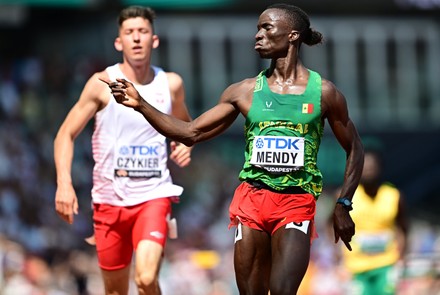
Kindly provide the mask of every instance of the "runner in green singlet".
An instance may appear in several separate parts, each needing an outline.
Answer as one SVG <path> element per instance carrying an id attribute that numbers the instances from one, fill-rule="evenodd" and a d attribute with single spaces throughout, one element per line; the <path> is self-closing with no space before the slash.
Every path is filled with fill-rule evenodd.
<path id="1" fill-rule="evenodd" d="M 270 67 L 256 76 L 231 85 L 223 92 L 218 104 L 191 122 L 185 122 L 163 114 L 143 100 L 131 83 L 123 79 L 115 81 L 101 80 L 108 84 L 116 101 L 141 113 L 152 126 L 165 136 L 191 146 L 219 135 L 229 127 L 241 113 L 246 118 L 245 129 L 246 144 L 244 165 L 239 177 L 242 182 L 236 190 L 230 208 L 231 225 L 237 226 L 234 250 L 234 263 L 236 279 L 240 294 L 268 295 L 296 294 L 308 266 L 311 242 L 314 236 L 313 224 L 317 200 L 322 190 L 322 176 L 316 164 L 318 151 L 326 119 L 346 155 L 346 166 L 340 198 L 335 206 L 333 215 L 335 242 L 341 239 L 350 251 L 350 242 L 355 232 L 355 225 L 349 214 L 351 200 L 360 178 L 363 165 L 363 147 L 356 129 L 350 118 L 345 97 L 332 83 L 304 66 L 299 58 L 299 51 L 302 44 L 311 46 L 322 42 L 323 35 L 311 28 L 308 15 L 298 7 L 286 4 L 277 4 L 268 7 L 259 17 L 257 28 L 255 48 L 261 58 L 271 59 Z"/>

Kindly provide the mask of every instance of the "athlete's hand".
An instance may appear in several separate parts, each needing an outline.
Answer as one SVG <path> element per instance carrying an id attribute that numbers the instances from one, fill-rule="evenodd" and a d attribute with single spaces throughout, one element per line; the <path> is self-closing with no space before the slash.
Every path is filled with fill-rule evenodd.
<path id="1" fill-rule="evenodd" d="M 98 79 L 107 84 L 110 88 L 112 94 L 117 102 L 124 105 L 135 109 L 139 107 L 142 100 L 141 96 L 132 83 L 124 79 L 116 79 L 116 82 L 111 82 L 104 78 L 100 78 Z"/>
<path id="2" fill-rule="evenodd" d="M 94 246 L 96 245 L 96 241 L 95 236 L 94 234 L 84 239 L 86 243 L 87 242 L 90 245 Z"/>
<path id="3" fill-rule="evenodd" d="M 344 208 L 340 205 L 336 205 L 333 215 L 333 224 L 335 239 L 335 244 L 341 239 L 347 248 L 348 250 L 352 251 L 351 245 L 349 243 L 354 235 L 355 233 L 355 225 L 349 213 L 349 211 Z"/>
<path id="4" fill-rule="evenodd" d="M 179 167 L 185 167 L 189 165 L 191 161 L 191 153 L 192 147 L 189 147 L 181 143 L 178 143 L 174 141 L 171 141 L 170 144 L 171 153 L 170 154 L 170 159 L 174 161 Z"/>
<path id="5" fill-rule="evenodd" d="M 55 208 L 57 213 L 60 217 L 62 219 L 68 223 L 72 224 L 74 220 L 74 215 L 78 215 L 78 202 L 76 194 L 72 185 L 67 185 L 63 186 L 58 186 L 57 188 L 55 200 Z"/>

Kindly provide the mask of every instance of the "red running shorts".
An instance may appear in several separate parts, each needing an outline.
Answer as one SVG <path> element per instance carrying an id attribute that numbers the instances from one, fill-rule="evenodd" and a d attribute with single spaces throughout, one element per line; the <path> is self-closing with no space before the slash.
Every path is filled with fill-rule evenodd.
<path id="1" fill-rule="evenodd" d="M 240 223 L 253 229 L 264 231 L 272 235 L 275 231 L 281 227 L 291 223 L 300 223 L 304 221 L 310 221 L 311 231 L 311 240 L 317 237 L 314 226 L 314 218 L 316 210 L 316 200 L 313 195 L 309 193 L 299 194 L 278 193 L 267 189 L 255 187 L 246 182 L 242 182 L 236 189 L 231 203 L 229 209 L 230 222 L 229 227 L 236 226 Z"/>
<path id="2" fill-rule="evenodd" d="M 127 266 L 131 263 L 133 253 L 141 240 L 150 240 L 158 243 L 164 247 L 167 237 L 168 228 L 167 219 L 171 213 L 171 202 L 170 198 L 159 198 L 142 203 L 137 205 L 125 207 L 114 206 L 106 204 L 94 204 L 93 216 L 96 245 L 99 266 L 105 270 L 116 270 L 121 269 Z"/>

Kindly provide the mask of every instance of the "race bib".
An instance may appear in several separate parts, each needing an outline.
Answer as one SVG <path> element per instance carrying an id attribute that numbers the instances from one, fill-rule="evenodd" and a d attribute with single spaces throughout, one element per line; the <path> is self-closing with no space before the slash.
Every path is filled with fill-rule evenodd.
<path id="1" fill-rule="evenodd" d="M 391 236 L 390 235 L 385 233 L 381 234 L 362 234 L 358 236 L 358 241 L 360 246 L 361 252 L 365 253 L 366 254 L 377 254 L 385 252 L 391 240 Z"/>
<path id="2" fill-rule="evenodd" d="M 161 149 L 161 145 L 118 145 L 115 150 L 114 165 L 115 177 L 145 178 L 161 177 L 161 170 L 159 166 L 160 161 Z"/>
<path id="3" fill-rule="evenodd" d="M 272 173 L 288 173 L 292 171 L 298 170 L 304 166 L 304 138 L 300 137 L 280 136 L 256 136 L 253 141 L 253 146 L 250 164 L 263 168 Z"/>

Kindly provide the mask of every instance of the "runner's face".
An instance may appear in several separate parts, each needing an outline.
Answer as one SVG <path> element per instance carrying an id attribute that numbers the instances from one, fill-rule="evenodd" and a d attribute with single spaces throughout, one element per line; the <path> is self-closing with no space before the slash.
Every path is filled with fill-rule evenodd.
<path id="1" fill-rule="evenodd" d="M 286 56 L 289 46 L 289 35 L 292 31 L 292 29 L 287 22 L 285 13 L 279 9 L 267 9 L 260 15 L 257 27 L 258 31 L 255 37 L 256 38 L 255 49 L 262 58 L 273 58 Z"/>
<path id="2" fill-rule="evenodd" d="M 133 61 L 138 60 L 143 61 L 141 60 L 150 59 L 152 47 L 153 48 L 157 47 L 157 37 L 158 36 L 154 35 L 153 28 L 149 20 L 145 19 L 141 17 L 126 19 L 122 24 L 119 30 L 119 36 L 117 39 L 123 52 L 125 57 Z"/>
<path id="3" fill-rule="evenodd" d="M 363 183 L 370 183 L 375 181 L 379 178 L 380 174 L 380 166 L 379 161 L 376 155 L 370 153 L 366 153 L 364 159 L 364 165 L 361 179 Z"/>

